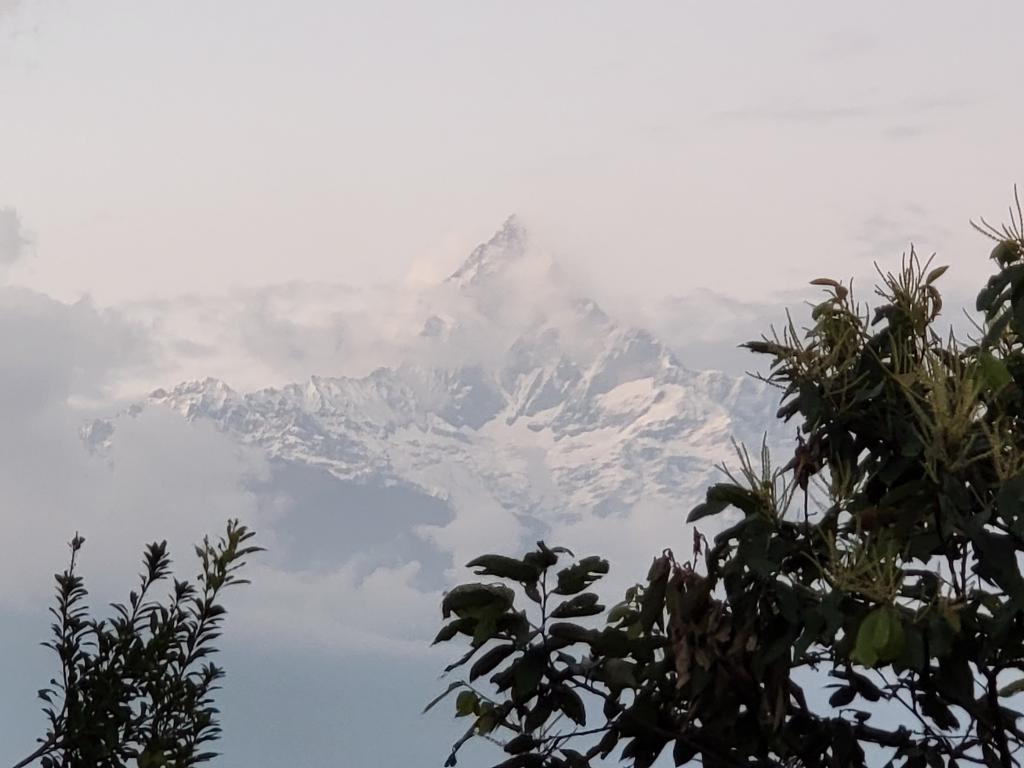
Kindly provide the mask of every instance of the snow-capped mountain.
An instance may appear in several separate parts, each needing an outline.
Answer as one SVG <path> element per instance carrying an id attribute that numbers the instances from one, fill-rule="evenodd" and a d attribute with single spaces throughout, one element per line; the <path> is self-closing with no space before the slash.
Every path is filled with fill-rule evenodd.
<path id="1" fill-rule="evenodd" d="M 418 336 L 423 344 L 451 346 L 492 334 L 496 346 L 478 360 L 440 368 L 411 363 L 380 369 L 362 378 L 313 376 L 304 382 L 242 394 L 219 380 L 191 381 L 153 392 L 145 406 L 170 408 L 192 421 L 207 421 L 242 443 L 263 449 L 280 466 L 316 468 L 347 486 L 403 487 L 445 503 L 488 498 L 512 515 L 533 521 L 533 530 L 576 515 L 616 516 L 641 502 L 667 503 L 679 508 L 695 500 L 714 472 L 714 464 L 734 458 L 732 439 L 758 445 L 766 428 L 774 429 L 778 392 L 751 378 L 691 370 L 647 330 L 622 326 L 585 297 L 576 296 L 547 256 L 534 250 L 523 225 L 512 216 L 489 242 L 479 246 L 443 286 L 448 306 L 427 303 Z M 83 434 L 96 451 L 116 439 L 116 419 L 92 423 Z"/>

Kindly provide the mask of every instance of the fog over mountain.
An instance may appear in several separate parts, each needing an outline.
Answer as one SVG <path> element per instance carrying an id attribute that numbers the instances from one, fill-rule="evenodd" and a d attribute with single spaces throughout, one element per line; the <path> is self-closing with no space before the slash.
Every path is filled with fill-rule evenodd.
<path id="1" fill-rule="evenodd" d="M 211 424 L 238 444 L 263 453 L 270 473 L 245 485 L 257 497 L 272 551 L 266 560 L 283 613 L 274 615 L 275 600 L 262 583 L 260 627 L 288 633 L 293 606 L 342 590 L 337 606 L 323 602 L 331 621 L 318 632 L 327 643 L 394 642 L 412 647 L 430 637 L 436 592 L 460 574 L 456 568 L 483 549 L 516 550 L 542 538 L 608 553 L 622 568 L 611 583 L 623 586 L 650 554 L 676 539 L 685 543 L 683 517 L 727 459 L 735 466 L 733 438 L 757 448 L 777 408 L 778 392 L 751 378 L 690 369 L 652 332 L 620 323 L 576 290 L 549 254 L 534 245 L 523 223 L 511 216 L 489 241 L 481 245 L 441 284 L 423 289 L 406 331 L 395 335 L 400 363 L 356 377 L 311 376 L 299 382 L 244 393 L 213 377 L 160 388 L 118 416 L 90 421 L 81 430 L 86 449 L 112 461 L 121 427 L 151 410 L 168 410 L 196 424 Z M 343 625 L 344 608 L 355 594 L 368 603 L 380 601 L 358 633 Z M 410 610 L 424 621 L 390 625 L 388 610 Z"/>

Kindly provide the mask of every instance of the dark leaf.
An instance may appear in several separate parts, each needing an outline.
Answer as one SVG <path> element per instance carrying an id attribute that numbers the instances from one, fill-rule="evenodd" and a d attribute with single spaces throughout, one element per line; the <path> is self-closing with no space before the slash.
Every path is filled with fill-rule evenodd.
<path id="1" fill-rule="evenodd" d="M 576 563 L 558 572 L 557 577 L 557 585 L 552 593 L 564 595 L 572 595 L 582 591 L 609 571 L 609 566 L 607 560 L 594 556 L 581 559 Z"/>
<path id="2" fill-rule="evenodd" d="M 727 508 L 729 504 L 723 501 L 706 501 L 693 508 L 686 518 L 686 523 L 692 523 L 709 516 L 718 514 Z"/>
<path id="3" fill-rule="evenodd" d="M 474 714 L 479 703 L 479 699 L 476 693 L 470 690 L 462 690 L 456 698 L 456 717 L 462 717 Z"/>
<path id="4" fill-rule="evenodd" d="M 534 749 L 538 742 L 529 733 L 524 733 L 514 738 L 505 744 L 504 750 L 510 754 L 519 754 Z"/>
<path id="5" fill-rule="evenodd" d="M 494 647 L 481 656 L 470 668 L 469 679 L 472 681 L 484 675 L 489 673 L 512 654 L 515 650 L 515 646 L 510 644 L 505 644 Z"/>
<path id="6" fill-rule="evenodd" d="M 598 595 L 591 593 L 583 593 L 561 603 L 551 613 L 551 618 L 571 618 L 591 616 L 602 613 L 606 608 L 598 602 Z"/>
<path id="7" fill-rule="evenodd" d="M 565 686 L 558 686 L 553 692 L 556 705 L 567 717 L 578 725 L 582 726 L 586 724 L 586 715 L 584 703 L 579 695 L 573 690 Z"/>
<path id="8" fill-rule="evenodd" d="M 852 686 L 843 686 L 834 691 L 829 700 L 829 704 L 834 707 L 844 707 L 852 702 L 856 693 Z"/>
<path id="9" fill-rule="evenodd" d="M 534 582 L 540 577 L 541 569 L 532 564 L 509 557 L 495 554 L 491 554 L 478 557 L 468 563 L 466 567 L 471 568 L 477 568 L 476 575 L 484 575 L 524 582 Z"/>
<path id="10" fill-rule="evenodd" d="M 474 617 L 484 613 L 496 614 L 504 611 L 513 605 L 514 595 L 511 589 L 502 585 L 495 585 L 474 583 L 456 586 L 445 595 L 442 601 L 442 609 L 444 617 L 448 618 L 453 613 L 461 617 Z"/>

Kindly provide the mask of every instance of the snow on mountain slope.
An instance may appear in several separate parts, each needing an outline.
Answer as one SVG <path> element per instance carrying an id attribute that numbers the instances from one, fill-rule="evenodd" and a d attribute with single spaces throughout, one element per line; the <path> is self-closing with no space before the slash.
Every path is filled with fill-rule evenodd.
<path id="1" fill-rule="evenodd" d="M 447 280 L 463 288 L 479 284 L 506 269 L 512 264 L 524 258 L 527 253 L 529 236 L 525 227 L 516 215 L 511 215 L 491 240 L 476 247 L 469 257 Z"/>
<path id="2" fill-rule="evenodd" d="M 691 370 L 647 330 L 620 326 L 593 302 L 577 295 L 551 260 L 533 248 L 522 224 L 512 216 L 488 243 L 481 244 L 425 305 L 419 337 L 424 345 L 455 347 L 470 338 L 493 342 L 477 361 L 464 354 L 446 356 L 459 364 L 431 366 L 411 362 L 358 377 L 311 376 L 306 382 L 242 393 L 213 378 L 153 391 L 146 406 L 172 408 L 188 420 L 206 420 L 244 444 L 263 448 L 274 461 L 317 468 L 346 484 L 405 487 L 447 503 L 463 515 L 489 516 L 486 528 L 527 536 L 574 521 L 625 515 L 640 503 L 677 509 L 679 520 L 715 474 L 714 464 L 735 459 L 732 438 L 758 445 L 767 426 L 772 444 L 782 439 L 774 418 L 779 393 L 752 379 Z M 96 450 L 115 438 L 116 420 L 91 424 L 83 434 Z M 363 510 L 360 514 L 387 515 L 387 510 Z M 447 523 L 424 519 L 438 531 Z"/>

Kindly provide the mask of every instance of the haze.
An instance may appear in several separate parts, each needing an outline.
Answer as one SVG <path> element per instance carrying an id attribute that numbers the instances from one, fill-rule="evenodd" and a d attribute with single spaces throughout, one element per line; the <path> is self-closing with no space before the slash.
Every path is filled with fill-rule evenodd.
<path id="1" fill-rule="evenodd" d="M 1011 97 L 1019 55 L 1016 37 L 1024 12 L 1017 3 L 993 3 L 969 14 L 958 3 L 754 4 L 567 2 L 558 4 L 341 2 L 161 2 L 39 0 L 8 4 L 0 46 L 0 87 L 4 105 L 0 136 L 3 202 L 16 207 L 34 239 L 33 256 L 10 278 L 69 300 L 86 291 L 103 304 L 299 279 L 364 284 L 443 275 L 512 212 L 518 212 L 603 291 L 647 298 L 703 286 L 743 299 L 800 284 L 813 272 L 856 272 L 876 258 L 897 258 L 912 239 L 924 250 L 958 255 L 977 245 L 966 225 L 970 216 L 999 216 L 1017 177 L 1014 165 L 1023 107 Z"/>

